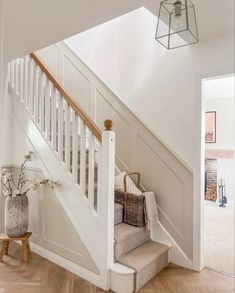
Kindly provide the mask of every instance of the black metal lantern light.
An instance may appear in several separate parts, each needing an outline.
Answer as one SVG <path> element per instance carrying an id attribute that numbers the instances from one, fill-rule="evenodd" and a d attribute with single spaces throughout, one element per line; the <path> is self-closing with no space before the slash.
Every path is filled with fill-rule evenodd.
<path id="1" fill-rule="evenodd" d="M 189 0 L 165 0 L 161 2 L 159 11 L 157 28 L 156 33 L 156 40 L 169 50 L 199 42 L 199 39 L 197 26 L 195 9 L 193 3 Z"/>

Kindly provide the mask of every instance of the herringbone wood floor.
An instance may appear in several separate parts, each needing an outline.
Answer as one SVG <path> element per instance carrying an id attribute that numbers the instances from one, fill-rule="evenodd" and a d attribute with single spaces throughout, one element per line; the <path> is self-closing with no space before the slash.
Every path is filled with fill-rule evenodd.
<path id="1" fill-rule="evenodd" d="M 35 254 L 32 254 L 29 263 L 21 263 L 20 259 L 21 253 L 20 247 L 15 243 L 10 249 L 10 255 L 5 257 L 3 263 L 0 263 L 0 293 L 104 293 L 104 291 L 95 287 L 89 283 L 49 261 Z M 167 269 L 163 270 L 159 275 L 154 278 L 139 291 L 139 293 L 223 293 L 234 293 L 234 278 L 225 276 L 206 269 L 199 273 L 180 268 L 171 264 Z"/>

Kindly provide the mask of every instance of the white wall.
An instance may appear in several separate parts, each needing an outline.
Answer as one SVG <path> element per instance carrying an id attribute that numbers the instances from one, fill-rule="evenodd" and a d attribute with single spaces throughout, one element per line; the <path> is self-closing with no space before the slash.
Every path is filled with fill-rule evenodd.
<path id="1" fill-rule="evenodd" d="M 233 34 L 201 42 L 195 45 L 170 51 L 160 46 L 154 39 L 156 24 L 156 17 L 144 9 L 140 9 L 69 39 L 66 42 L 98 75 L 143 122 L 147 125 L 158 135 L 193 169 L 194 161 L 195 145 L 200 139 L 195 133 L 195 121 L 201 110 L 196 91 L 196 78 L 199 73 L 211 71 L 220 68 L 233 67 L 234 57 Z"/>
<path id="2" fill-rule="evenodd" d="M 0 101 L 2 100 L 3 90 L 3 58 L 3 0 L 0 0 Z M 2 125 L 0 123 L 0 130 Z M 0 114 L 1 116 L 1 111 L 2 113 L 1 109 L 0 112 L 1 110 Z M 0 146 L 1 148 L 1 144 Z"/>
<path id="3" fill-rule="evenodd" d="M 4 18 L 5 5 L 5 1 L 0 0 L 0 165 L 7 163 L 11 160 L 11 131 L 12 127 L 11 114 L 11 100 L 8 96 L 7 74 L 7 70 L 6 53 L 4 49 L 4 39 L 5 41 L 4 29 L 6 22 Z"/>
<path id="4" fill-rule="evenodd" d="M 0 29 L 0 102 L 2 99 L 2 95 L 3 77 L 3 38 L 2 29 Z M 4 27 L 3 26 L 3 0 L 0 0 L 0 28 Z M 3 213 L 3 199 L 0 194 L 0 215 L 4 214 Z M 0 220 L 0 232 L 3 231 L 3 221 Z M 2 141 L 0 141 L 0 154 L 1 152 L 2 146 Z M 1 121 L 0 123 L 0 129 L 2 128 Z M 1 113 L 0 116 L 1 118 Z M 1 163 L 0 164 L 1 167 Z M 1 162 L 1 159 L 0 161 Z"/>
<path id="5" fill-rule="evenodd" d="M 234 150 L 235 132 L 235 121 L 234 97 L 229 98 L 206 99 L 206 111 L 216 111 L 216 143 L 206 143 L 206 149 L 211 150 Z M 235 174 L 235 162 L 234 158 L 217 158 L 217 166 L 218 178 L 224 178 L 226 182 L 226 195 L 230 201 L 235 199 L 235 180 L 234 182 Z"/>
<path id="6" fill-rule="evenodd" d="M 2 87 L 3 69 L 2 64 L 3 66 L 3 26 L 4 22 L 3 17 L 3 0 L 0 0 L 0 94 L 2 94 Z"/>

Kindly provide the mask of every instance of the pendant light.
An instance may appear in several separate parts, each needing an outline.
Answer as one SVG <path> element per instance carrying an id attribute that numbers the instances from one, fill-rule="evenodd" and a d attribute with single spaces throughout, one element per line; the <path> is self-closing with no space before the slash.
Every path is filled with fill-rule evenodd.
<path id="1" fill-rule="evenodd" d="M 199 38 L 198 33 L 196 17 L 195 8 L 191 0 L 165 0 L 161 2 L 159 11 L 157 28 L 156 33 L 156 40 L 169 50 L 199 42 Z"/>

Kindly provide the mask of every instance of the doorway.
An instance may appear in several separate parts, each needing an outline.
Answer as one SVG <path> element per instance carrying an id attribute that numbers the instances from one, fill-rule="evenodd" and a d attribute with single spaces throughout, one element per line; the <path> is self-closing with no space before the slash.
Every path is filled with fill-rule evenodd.
<path id="1" fill-rule="evenodd" d="M 211 269 L 228 275 L 235 276 L 234 233 L 234 213 L 235 191 L 235 113 L 234 90 L 234 74 L 232 75 L 211 77 L 202 80 L 202 100 L 204 104 L 204 139 L 204 164 L 203 168 L 204 176 L 204 192 L 203 196 L 204 224 L 203 234 L 204 242 L 204 265 Z"/>

